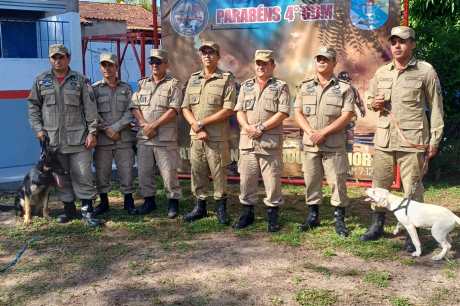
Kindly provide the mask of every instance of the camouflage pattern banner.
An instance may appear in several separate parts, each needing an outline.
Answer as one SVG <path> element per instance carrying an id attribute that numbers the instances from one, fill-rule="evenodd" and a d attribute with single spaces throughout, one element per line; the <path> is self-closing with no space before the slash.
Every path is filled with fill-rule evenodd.
<path id="1" fill-rule="evenodd" d="M 168 0 L 161 1 L 162 27 L 162 46 L 170 51 L 170 68 L 173 75 L 185 83 L 188 79 L 191 73 L 200 70 L 200 59 L 198 55 L 198 48 L 202 40 L 214 40 L 220 45 L 221 51 L 220 68 L 232 72 L 239 83 L 253 75 L 253 57 L 256 49 L 271 49 L 276 51 L 276 65 L 275 76 L 288 82 L 292 96 L 292 106 L 294 105 L 295 85 L 314 72 L 313 52 L 322 44 L 336 48 L 338 62 L 335 73 L 347 74 L 362 97 L 368 82 L 378 67 L 390 59 L 388 36 L 390 28 L 399 24 L 400 1 L 390 0 L 317 1 L 311 0 L 293 1 L 247 0 Z M 348 142 L 348 156 L 351 167 L 350 178 L 360 180 L 369 180 L 371 176 L 371 165 L 373 150 L 372 139 L 375 128 L 376 114 L 368 111 L 365 116 L 357 119 L 347 132 Z M 291 116 L 284 123 L 284 177 L 302 177 L 301 166 L 301 133 Z M 179 127 L 182 164 L 181 171 L 188 172 L 189 139 L 188 132 L 190 126 L 183 120 Z M 232 118 L 230 135 L 231 155 L 233 163 L 229 170 L 236 175 L 236 165 L 238 158 L 238 136 L 239 130 L 236 118 Z"/>

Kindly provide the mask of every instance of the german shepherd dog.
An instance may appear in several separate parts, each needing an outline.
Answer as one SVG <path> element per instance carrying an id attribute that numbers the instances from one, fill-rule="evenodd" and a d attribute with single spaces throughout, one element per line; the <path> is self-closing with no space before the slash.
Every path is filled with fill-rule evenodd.
<path id="1" fill-rule="evenodd" d="M 62 188 L 62 181 L 60 176 L 67 174 L 59 161 L 57 157 L 57 152 L 49 148 L 49 139 L 46 135 L 44 140 L 40 141 L 41 149 L 40 159 L 25 176 L 16 196 L 15 203 L 16 209 L 20 211 L 20 216 L 24 217 L 23 224 L 30 224 L 32 215 L 41 215 L 46 218 L 49 218 L 48 201 L 49 193 L 54 184 Z"/>

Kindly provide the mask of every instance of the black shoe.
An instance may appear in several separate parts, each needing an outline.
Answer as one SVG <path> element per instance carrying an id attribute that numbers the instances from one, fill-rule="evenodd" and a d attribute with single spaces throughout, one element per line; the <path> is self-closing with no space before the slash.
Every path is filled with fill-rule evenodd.
<path id="1" fill-rule="evenodd" d="M 233 225 L 234 230 L 235 229 L 241 229 L 245 228 L 254 223 L 254 206 L 250 205 L 243 205 L 242 213 L 241 214 L 238 221 Z"/>
<path id="2" fill-rule="evenodd" d="M 82 219 L 85 221 L 88 226 L 93 227 L 97 227 L 101 226 L 104 222 L 102 220 L 98 219 L 95 217 L 93 209 L 92 204 L 93 201 L 89 199 L 83 199 L 81 200 L 82 204 L 81 211 L 82 215 Z"/>
<path id="3" fill-rule="evenodd" d="M 75 203 L 73 202 L 63 202 L 64 204 L 64 214 L 58 216 L 57 221 L 59 223 L 66 223 L 77 217 L 77 213 Z"/>
<path id="4" fill-rule="evenodd" d="M 347 237 L 349 234 L 349 232 L 347 228 L 344 220 L 345 216 L 345 208 L 343 207 L 336 207 L 334 212 L 335 224 L 335 230 L 338 235 L 343 237 Z"/>
<path id="5" fill-rule="evenodd" d="M 129 194 L 124 194 L 124 209 L 128 211 L 128 214 L 133 215 L 137 214 L 137 211 L 134 204 L 134 200 L 131 193 L 127 193 Z"/>
<path id="6" fill-rule="evenodd" d="M 177 199 L 169 199 L 168 206 L 168 218 L 172 219 L 177 217 L 179 206 L 179 200 Z"/>
<path id="7" fill-rule="evenodd" d="M 228 225 L 230 222 L 226 209 L 227 198 L 226 200 L 225 198 L 217 201 L 216 212 L 217 218 L 219 223 L 221 224 Z"/>
<path id="8" fill-rule="evenodd" d="M 100 203 L 96 208 L 95 206 L 94 213 L 95 215 L 99 215 L 104 213 L 108 211 L 109 209 L 109 202 L 107 193 L 101 193 L 100 196 Z"/>
<path id="9" fill-rule="evenodd" d="M 184 216 L 184 220 L 187 222 L 190 222 L 198 220 L 207 217 L 206 200 L 197 199 L 194 209 L 189 213 Z"/>
<path id="10" fill-rule="evenodd" d="M 374 212 L 373 215 L 373 219 L 372 223 L 366 233 L 360 237 L 360 240 L 363 241 L 377 240 L 383 236 L 384 232 L 385 216 L 385 212 Z"/>
<path id="11" fill-rule="evenodd" d="M 315 204 L 316 205 L 308 205 L 309 209 L 309 212 L 307 217 L 304 223 L 299 226 L 300 231 L 305 231 L 313 229 L 319 226 L 320 225 L 319 212 L 319 205 Z"/>
<path id="12" fill-rule="evenodd" d="M 414 245 L 410 236 L 406 230 L 406 235 L 404 247 L 404 250 L 409 253 L 412 253 L 416 251 L 416 249 Z M 418 233 L 418 228 L 417 230 L 417 235 Z"/>
<path id="13" fill-rule="evenodd" d="M 155 197 L 153 196 L 149 196 L 151 197 L 146 197 L 144 198 L 144 202 L 141 206 L 136 209 L 136 213 L 142 215 L 148 214 L 149 213 L 156 209 Z"/>
<path id="14" fill-rule="evenodd" d="M 280 230 L 280 226 L 278 222 L 278 207 L 270 207 L 267 209 L 268 225 L 268 229 L 267 227 L 268 232 L 277 232 Z"/>

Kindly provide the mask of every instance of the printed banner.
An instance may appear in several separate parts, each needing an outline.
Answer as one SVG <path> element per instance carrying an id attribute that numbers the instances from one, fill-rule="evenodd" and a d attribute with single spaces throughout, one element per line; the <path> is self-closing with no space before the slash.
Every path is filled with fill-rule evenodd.
<path id="1" fill-rule="evenodd" d="M 368 82 L 378 67 L 390 59 L 388 40 L 388 34 L 391 28 L 399 23 L 400 1 L 389 0 L 316 1 L 312 0 L 295 1 L 245 0 L 173 0 L 161 1 L 162 27 L 162 46 L 170 51 L 170 68 L 173 75 L 185 83 L 193 72 L 200 70 L 200 60 L 198 54 L 198 48 L 202 40 L 214 40 L 220 45 L 221 51 L 220 68 L 232 72 L 239 83 L 253 76 L 253 57 L 256 49 L 271 49 L 276 51 L 276 63 L 275 76 L 287 82 L 291 92 L 293 106 L 296 85 L 307 76 L 314 73 L 313 53 L 319 46 L 326 45 L 336 48 L 338 56 L 338 62 L 335 73 L 346 73 L 351 78 L 351 82 L 363 97 Z M 373 150 L 372 138 L 375 128 L 376 114 L 368 111 L 365 117 L 359 117 L 347 131 L 347 145 L 351 179 L 360 180 L 370 180 L 372 173 L 371 165 Z M 283 152 L 284 166 L 283 177 L 302 177 L 301 166 L 301 132 L 291 117 L 284 121 L 284 148 Z M 187 173 L 189 169 L 189 126 L 183 119 L 180 124 L 180 152 L 183 163 L 181 171 Z M 237 175 L 239 127 L 235 118 L 231 118 L 230 140 L 232 164 L 229 168 L 230 174 Z"/>

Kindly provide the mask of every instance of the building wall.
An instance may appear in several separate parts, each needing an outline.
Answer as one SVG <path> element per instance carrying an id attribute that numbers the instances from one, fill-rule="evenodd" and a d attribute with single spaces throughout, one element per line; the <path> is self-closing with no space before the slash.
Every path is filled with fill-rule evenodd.
<path id="1" fill-rule="evenodd" d="M 82 27 L 82 36 L 102 35 L 106 35 L 123 34 L 127 32 L 126 24 L 125 22 L 109 21 L 105 21 L 107 20 L 101 21 L 93 20 L 90 25 L 86 25 Z"/>
<path id="2" fill-rule="evenodd" d="M 52 12 L 57 12 L 62 13 L 71 11 L 78 12 L 78 0 L 49 0 L 45 1 L 41 0 L 0 0 L 0 9 L 4 9 L 19 10 L 23 11 L 27 10 L 31 11 Z"/>

